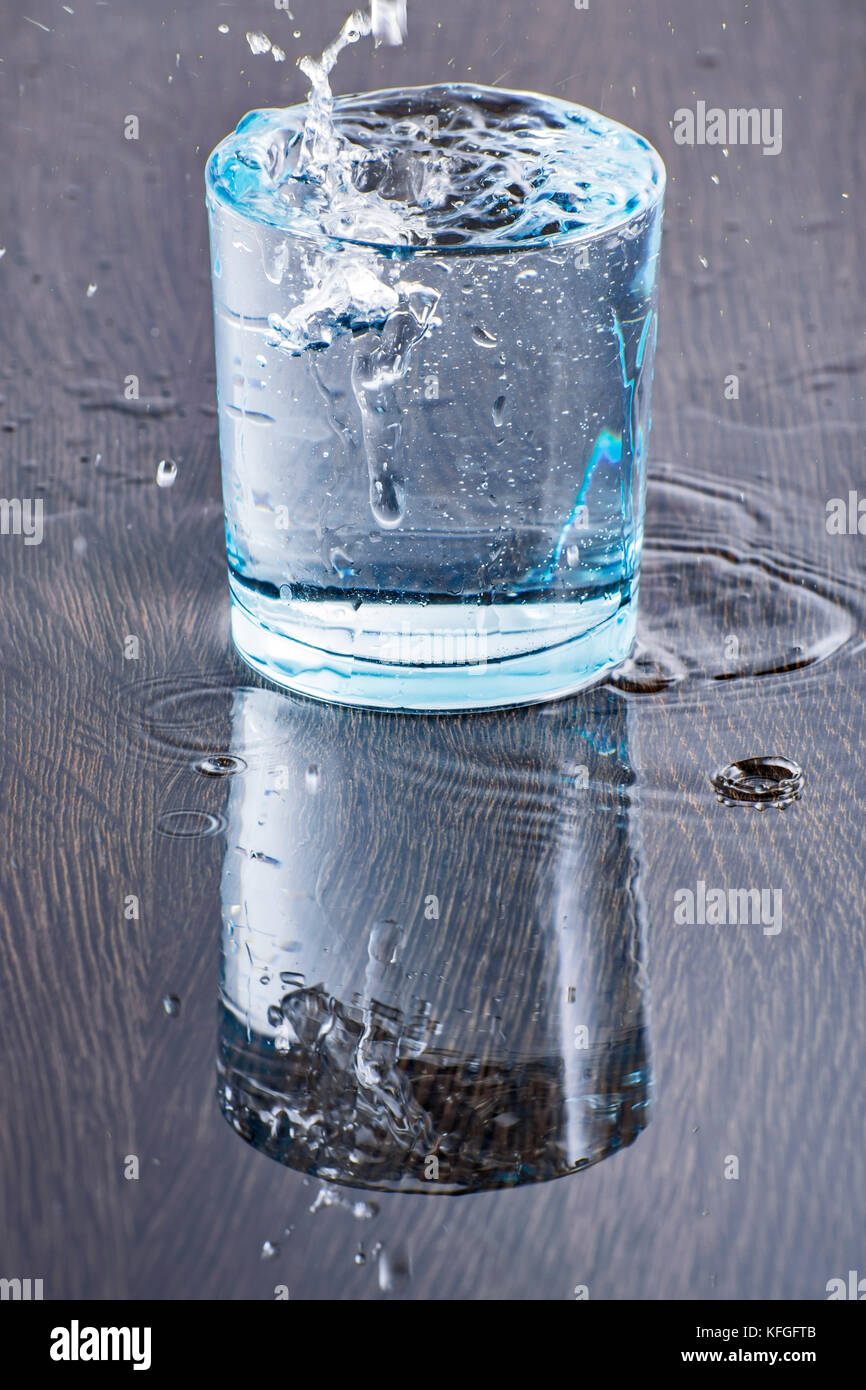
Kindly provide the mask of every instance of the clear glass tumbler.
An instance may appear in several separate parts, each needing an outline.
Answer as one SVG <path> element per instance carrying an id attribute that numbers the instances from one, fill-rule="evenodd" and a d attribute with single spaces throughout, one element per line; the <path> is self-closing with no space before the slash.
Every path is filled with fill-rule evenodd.
<path id="1" fill-rule="evenodd" d="M 382 242 L 351 214 L 327 231 L 303 211 L 304 181 L 294 178 L 306 107 L 251 112 L 209 158 L 206 178 L 212 254 L 217 378 L 233 638 L 243 657 L 273 682 L 328 701 L 391 709 L 430 711 L 500 707 L 557 698 L 593 682 L 628 656 L 635 632 L 665 166 L 645 139 L 601 115 L 555 99 L 464 85 L 365 94 L 336 100 L 335 118 L 377 142 L 362 175 L 377 182 L 378 206 L 408 194 L 420 152 L 436 151 L 456 169 L 472 166 L 472 132 L 482 118 L 489 145 L 473 167 L 484 189 L 484 216 L 460 218 L 459 199 L 431 243 Z M 489 131 L 519 145 L 529 114 L 544 123 L 536 174 L 515 187 L 520 154 L 490 161 Z M 536 220 L 509 235 L 509 207 L 529 189 Z"/>

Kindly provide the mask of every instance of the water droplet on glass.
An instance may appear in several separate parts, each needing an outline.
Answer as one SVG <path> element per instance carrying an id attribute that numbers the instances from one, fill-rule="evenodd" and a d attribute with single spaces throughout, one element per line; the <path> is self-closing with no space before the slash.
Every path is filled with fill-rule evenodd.
<path id="1" fill-rule="evenodd" d="M 86 290 L 86 296 L 91 299 L 97 291 L 97 287 L 96 283 L 89 283 Z"/>
<path id="2" fill-rule="evenodd" d="M 383 475 L 372 480 L 370 497 L 373 514 L 380 525 L 389 528 L 397 526 L 405 515 L 406 503 L 405 487 L 400 479 L 387 475 Z"/>
<path id="3" fill-rule="evenodd" d="M 578 544 L 574 543 L 569 545 L 566 550 L 566 558 L 568 566 L 574 568 L 579 564 L 580 558 L 580 548 Z"/>
<path id="4" fill-rule="evenodd" d="M 475 325 L 472 330 L 472 336 L 473 340 L 477 345 L 488 348 L 496 347 L 498 340 L 482 326 Z"/>
<path id="5" fill-rule="evenodd" d="M 218 32 L 221 34 L 226 34 L 230 32 L 228 24 L 223 23 L 223 24 L 218 25 Z"/>
<path id="6" fill-rule="evenodd" d="M 181 1004 L 180 998 L 176 995 L 168 994 L 164 996 L 162 1003 L 165 1013 L 171 1017 L 175 1017 L 179 1015 Z"/>
<path id="7" fill-rule="evenodd" d="M 750 804 L 761 810 L 769 804 L 781 809 L 800 798 L 804 780 L 802 769 L 794 762 L 782 757 L 761 756 L 739 760 L 716 772 L 711 780 L 719 800 L 723 805 Z"/>
<path id="8" fill-rule="evenodd" d="M 493 410 L 493 420 L 496 427 L 499 428 L 503 425 L 505 411 L 506 397 L 501 394 L 494 403 Z"/>
<path id="9" fill-rule="evenodd" d="M 173 486 L 176 479 L 178 471 L 176 463 L 169 459 L 164 459 L 159 462 L 156 474 L 156 482 L 159 487 L 166 488 Z"/>
<path id="10" fill-rule="evenodd" d="M 321 778 L 319 769 L 315 764 L 311 764 L 307 769 L 305 776 L 305 787 L 308 794 L 314 795 L 318 792 Z"/>
<path id="11" fill-rule="evenodd" d="M 279 1255 L 279 1245 L 269 1240 L 265 1240 L 261 1249 L 261 1260 L 271 1260 L 275 1258 Z"/>
<path id="12" fill-rule="evenodd" d="M 334 572 L 341 577 L 345 577 L 353 572 L 353 568 L 351 559 L 341 547 L 332 547 L 329 552 L 329 563 Z"/>
<path id="13" fill-rule="evenodd" d="M 366 1262 L 366 1256 L 363 1249 L 359 1249 L 354 1256 L 354 1264 L 357 1266 L 363 1266 Z"/>

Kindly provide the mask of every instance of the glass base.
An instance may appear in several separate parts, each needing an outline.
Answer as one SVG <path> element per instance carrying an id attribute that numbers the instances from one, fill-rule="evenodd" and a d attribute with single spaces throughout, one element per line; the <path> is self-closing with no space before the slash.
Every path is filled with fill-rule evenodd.
<path id="1" fill-rule="evenodd" d="M 579 600 L 479 605 L 460 603 L 387 603 L 371 601 L 275 600 L 251 593 L 230 575 L 232 638 L 244 661 L 275 684 L 326 702 L 385 710 L 428 713 L 502 708 L 562 698 L 600 680 L 628 657 L 636 632 L 637 586 Z"/>

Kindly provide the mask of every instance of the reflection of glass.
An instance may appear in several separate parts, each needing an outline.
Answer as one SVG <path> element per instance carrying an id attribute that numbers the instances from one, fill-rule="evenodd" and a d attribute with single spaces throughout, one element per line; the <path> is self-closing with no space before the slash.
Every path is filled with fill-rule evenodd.
<path id="1" fill-rule="evenodd" d="M 404 720 L 296 701 L 268 690 L 237 691 L 233 714 L 233 747 L 249 764 L 231 783 L 222 889 L 223 923 L 219 1096 L 224 1115 L 246 1140 L 279 1162 L 333 1181 L 374 1188 L 454 1193 L 550 1179 L 581 1169 L 631 1142 L 648 1121 L 649 1070 L 641 914 L 625 706 L 601 688 L 586 696 L 540 709 L 445 720 Z"/>

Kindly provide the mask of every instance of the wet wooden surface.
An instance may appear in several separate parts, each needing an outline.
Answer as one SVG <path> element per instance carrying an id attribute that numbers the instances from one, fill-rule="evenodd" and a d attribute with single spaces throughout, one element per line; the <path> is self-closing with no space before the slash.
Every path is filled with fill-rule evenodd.
<path id="1" fill-rule="evenodd" d="M 319 1186 L 245 1145 L 219 1115 L 215 1095 L 223 837 L 171 839 L 158 828 L 167 810 L 222 811 L 228 785 L 194 772 L 197 755 L 232 748 L 231 691 L 262 687 L 229 648 L 202 171 L 205 155 L 248 108 L 300 97 L 296 53 L 319 50 L 344 19 L 344 4 L 294 0 L 295 23 L 261 5 L 74 5 L 75 13 L 8 0 L 0 17 L 0 159 L 6 206 L 0 226 L 0 460 L 2 496 L 45 499 L 43 543 L 0 536 L 3 595 L 0 952 L 0 1221 L 3 1277 L 43 1277 L 46 1297 L 270 1298 L 281 1283 L 296 1297 L 381 1298 L 374 1244 L 411 1270 L 394 1297 L 568 1299 L 579 1284 L 594 1298 L 825 1297 L 826 1282 L 866 1260 L 863 1123 L 863 676 L 858 599 L 866 572 L 862 536 L 827 536 L 825 501 L 863 486 L 863 273 L 857 245 L 866 19 L 854 3 L 734 6 L 684 0 L 634 5 L 543 0 L 530 14 L 449 1 L 410 14 L 410 43 L 402 53 L 357 46 L 339 64 L 341 90 L 465 77 L 579 99 L 647 133 L 669 165 L 651 472 L 660 478 L 708 478 L 748 493 L 752 509 L 717 541 L 808 577 L 773 590 L 777 623 L 807 644 L 847 623 L 850 641 L 825 663 L 759 679 L 685 683 L 678 691 L 626 699 L 605 689 L 568 702 L 569 712 L 495 716 L 477 772 L 445 823 L 490 846 L 494 817 L 519 813 L 486 784 L 499 738 L 553 777 L 572 766 L 581 730 L 607 728 L 635 782 L 626 834 L 638 861 L 654 1097 L 649 1127 L 620 1153 L 561 1181 L 457 1198 L 384 1195 L 367 1222 L 340 1205 L 309 1213 Z M 783 151 L 676 146 L 668 121 L 696 101 L 783 109 Z M 711 794 L 710 773 L 756 751 L 793 756 L 806 770 L 803 800 L 781 813 L 722 808 Z M 674 926 L 674 892 L 697 883 L 782 890 L 784 928 Z M 419 864 L 447 877 L 430 829 L 429 727 L 408 718 L 388 735 L 407 768 L 404 815 L 417 826 Z M 574 818 L 566 791 L 553 793 L 521 852 L 544 864 L 607 835 L 611 816 L 592 802 Z M 491 954 L 520 935 L 520 898 L 504 853 L 453 864 L 444 892 L 484 906 L 509 882 L 510 920 L 489 930 Z M 356 782 L 373 774 L 346 752 L 370 738 L 359 717 L 294 701 L 291 722 L 298 748 L 309 737 Z M 735 577 L 720 596 L 727 631 L 747 650 L 755 635 Z M 248 54 L 242 31 L 261 26 L 288 51 L 285 66 Z M 592 910 L 615 919 L 621 885 L 594 872 Z M 389 863 L 386 822 L 357 875 Z M 814 585 L 833 593 L 834 617 L 801 604 Z M 649 533 L 664 526 L 664 489 L 650 492 Z M 154 486 L 161 457 L 180 465 L 173 489 Z M 538 875 L 525 873 L 527 915 L 538 911 Z M 335 836 L 348 804 L 333 779 Z M 139 377 L 140 400 L 123 402 L 127 376 Z M 128 115 L 139 118 L 139 139 L 123 138 Z M 738 399 L 724 399 L 729 375 L 739 376 Z"/>

